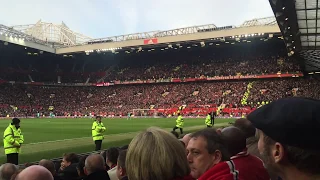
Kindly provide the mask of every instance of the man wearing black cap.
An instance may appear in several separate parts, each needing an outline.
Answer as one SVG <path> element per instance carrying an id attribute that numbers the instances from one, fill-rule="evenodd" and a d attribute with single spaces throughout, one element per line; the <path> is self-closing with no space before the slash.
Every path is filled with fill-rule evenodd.
<path id="1" fill-rule="evenodd" d="M 258 109 L 251 113 L 247 117 L 257 129 L 257 135 L 259 139 L 258 146 L 259 151 L 267 169 L 281 177 L 284 180 L 307 180 L 320 179 L 320 168 L 319 164 L 320 160 L 320 143 L 317 139 L 320 135 L 320 101 L 318 100 L 303 98 L 285 98 L 273 102 Z"/>
<path id="2" fill-rule="evenodd" d="M 4 137 L 3 141 L 4 145 L 5 153 L 7 157 L 7 163 L 10 163 L 18 165 L 18 155 L 20 152 L 21 145 L 23 144 L 24 140 L 24 138 L 21 132 L 20 125 L 20 120 L 17 118 L 13 118 L 12 121 L 11 125 L 10 123 L 9 125 L 4 132 Z"/>

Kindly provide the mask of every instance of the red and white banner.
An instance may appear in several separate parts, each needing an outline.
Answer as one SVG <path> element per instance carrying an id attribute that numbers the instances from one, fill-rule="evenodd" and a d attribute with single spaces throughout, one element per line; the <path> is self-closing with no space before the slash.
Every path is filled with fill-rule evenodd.
<path id="1" fill-rule="evenodd" d="M 144 42 L 145 45 L 150 44 L 157 44 L 158 43 L 158 39 L 157 38 L 153 38 L 151 39 L 145 39 Z"/>

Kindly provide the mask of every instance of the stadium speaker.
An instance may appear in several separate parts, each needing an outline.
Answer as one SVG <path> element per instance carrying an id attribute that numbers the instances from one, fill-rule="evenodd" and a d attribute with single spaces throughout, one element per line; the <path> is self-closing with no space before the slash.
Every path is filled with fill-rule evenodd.
<path id="1" fill-rule="evenodd" d="M 283 16 L 283 12 L 276 12 L 275 15 L 276 18 Z"/>
<path id="2" fill-rule="evenodd" d="M 278 2 L 278 0 L 270 0 L 271 5 L 276 6 Z"/>

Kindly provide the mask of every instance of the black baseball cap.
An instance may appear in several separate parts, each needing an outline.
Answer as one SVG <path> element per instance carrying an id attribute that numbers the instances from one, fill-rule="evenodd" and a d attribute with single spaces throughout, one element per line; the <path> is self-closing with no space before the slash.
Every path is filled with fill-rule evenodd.
<path id="1" fill-rule="evenodd" d="M 293 97 L 289 98 L 285 98 L 277 100 L 269 104 L 263 106 L 257 109 L 248 115 L 247 118 L 256 128 L 261 130 L 265 134 L 274 140 L 283 144 L 303 149 L 314 150 L 320 150 L 320 142 L 317 137 L 320 137 L 320 100 L 312 99 L 308 98 Z"/>

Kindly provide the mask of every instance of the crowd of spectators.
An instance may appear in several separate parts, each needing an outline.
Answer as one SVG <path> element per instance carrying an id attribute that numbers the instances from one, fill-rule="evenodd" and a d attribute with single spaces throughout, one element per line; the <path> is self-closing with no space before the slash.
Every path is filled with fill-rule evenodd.
<path id="1" fill-rule="evenodd" d="M 0 79 L 9 81 L 58 83 L 84 83 L 86 82 L 95 83 L 102 78 L 107 82 L 118 80 L 125 81 L 156 79 L 185 78 L 193 78 L 206 76 L 211 77 L 215 76 L 246 75 L 275 74 L 279 72 L 284 73 L 293 73 L 299 71 L 299 66 L 285 55 L 287 54 L 282 42 L 263 43 L 261 42 L 256 44 L 250 44 L 239 46 L 235 46 L 216 48 L 197 48 L 173 50 L 169 49 L 164 51 L 147 53 L 145 52 L 125 54 L 118 54 L 113 56 L 104 55 L 104 58 L 99 55 L 84 56 L 79 55 L 75 58 L 60 58 L 56 56 L 49 56 L 44 59 L 40 56 L 36 58 L 26 60 L 24 59 L 18 60 L 14 63 L 11 63 L 10 59 L 4 59 L 0 64 Z"/>
<path id="2" fill-rule="evenodd" d="M 0 116 L 4 117 L 8 115 L 13 116 L 34 116 L 38 113 L 48 116 L 51 111 L 55 116 L 79 115 L 83 116 L 91 113 L 96 114 L 122 116 L 135 109 L 165 109 L 176 108 L 182 105 L 186 105 L 190 107 L 201 107 L 208 105 L 215 107 L 225 104 L 226 106 L 235 108 L 247 106 L 253 107 L 257 107 L 262 103 L 270 102 L 280 98 L 295 96 L 311 97 L 316 99 L 320 99 L 320 84 L 319 80 L 312 78 L 307 79 L 301 78 L 289 78 L 285 79 L 277 79 L 252 81 L 235 81 L 186 83 L 155 84 L 143 85 L 120 85 L 105 87 L 66 87 L 19 85 L 1 85 L 0 92 Z M 243 104 L 242 99 L 248 88 L 248 82 L 253 82 L 247 101 L 247 104 Z"/>
<path id="3" fill-rule="evenodd" d="M 114 147 L 87 155 L 79 155 L 72 153 L 63 154 L 61 161 L 53 161 L 44 159 L 36 163 L 28 163 L 20 167 L 7 163 L 0 166 L 0 179 L 5 180 L 107 180 L 193 180 L 280 180 L 285 179 L 292 180 L 319 179 L 319 168 L 316 164 L 320 160 L 318 143 L 311 141 L 306 141 L 300 136 L 295 134 L 298 129 L 303 133 L 320 134 L 314 131 L 319 127 L 318 110 L 320 106 L 319 101 L 305 98 L 285 98 L 274 102 L 256 110 L 246 118 L 237 119 L 231 126 L 217 129 L 213 128 L 204 129 L 178 137 L 174 134 L 156 127 L 151 127 L 138 133 L 129 144 L 118 148 Z M 292 128 L 287 128 L 288 119 L 292 124 Z M 281 130 L 279 131 L 270 131 L 270 127 Z M 285 138 L 281 137 L 287 133 L 291 135 Z M 299 126 L 306 127 L 310 128 L 299 129 Z M 311 122 L 315 127 L 309 127 Z M 283 114 L 284 111 L 289 113 L 291 114 Z M 264 122 L 268 120 L 268 125 Z"/>

